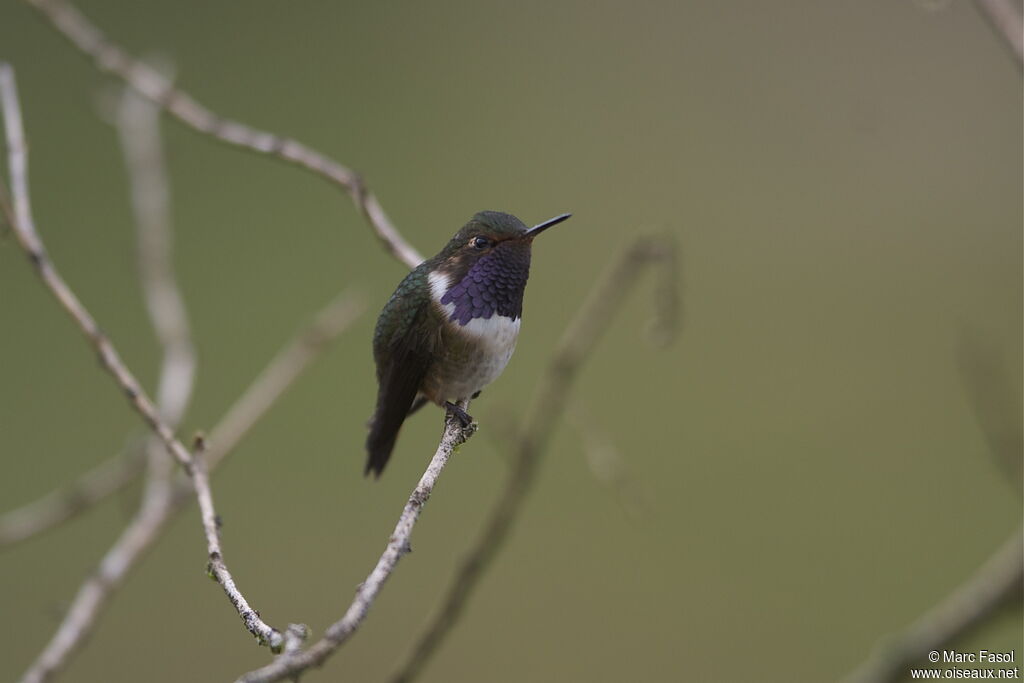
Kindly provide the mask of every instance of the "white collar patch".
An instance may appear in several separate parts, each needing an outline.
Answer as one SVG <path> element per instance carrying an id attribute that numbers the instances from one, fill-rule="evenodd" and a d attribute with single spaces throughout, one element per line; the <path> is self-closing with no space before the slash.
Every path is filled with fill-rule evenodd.
<path id="1" fill-rule="evenodd" d="M 451 281 L 447 274 L 434 270 L 427 275 L 432 297 L 440 306 L 441 300 L 451 287 Z M 455 304 L 449 304 L 453 309 Z"/>

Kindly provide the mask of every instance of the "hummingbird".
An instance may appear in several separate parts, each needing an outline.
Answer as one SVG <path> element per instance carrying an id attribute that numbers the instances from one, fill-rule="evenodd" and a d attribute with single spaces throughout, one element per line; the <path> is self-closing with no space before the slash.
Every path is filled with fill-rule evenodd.
<path id="1" fill-rule="evenodd" d="M 377 400 L 366 444 L 368 455 L 364 474 L 380 475 L 389 459 L 404 420 L 429 401 L 447 410 L 468 426 L 473 420 L 458 403 L 475 397 L 503 372 L 513 353 L 521 325 L 523 295 L 529 274 L 532 241 L 545 230 L 569 218 L 571 214 L 560 215 L 530 228 L 512 214 L 485 210 L 473 216 L 436 255 L 420 264 L 401 281 L 378 317 L 372 341 L 378 384 Z"/>

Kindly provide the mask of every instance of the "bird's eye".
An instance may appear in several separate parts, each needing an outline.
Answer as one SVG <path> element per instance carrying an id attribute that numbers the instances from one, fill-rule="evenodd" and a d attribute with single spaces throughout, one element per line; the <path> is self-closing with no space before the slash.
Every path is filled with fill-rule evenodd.
<path id="1" fill-rule="evenodd" d="M 485 249 L 491 245 L 491 241 L 487 238 L 483 236 L 475 236 L 471 241 L 471 245 L 475 248 L 480 250 Z"/>

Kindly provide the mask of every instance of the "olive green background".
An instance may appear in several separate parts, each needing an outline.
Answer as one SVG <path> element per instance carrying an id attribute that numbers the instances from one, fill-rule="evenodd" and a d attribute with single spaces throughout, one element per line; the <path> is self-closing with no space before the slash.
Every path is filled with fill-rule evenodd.
<path id="1" fill-rule="evenodd" d="M 670 232 L 680 242 L 686 327 L 674 347 L 655 351 L 642 334 L 652 308 L 649 278 L 635 292 L 579 379 L 570 420 L 557 431 L 535 490 L 511 540 L 423 681 L 829 681 L 855 667 L 882 636 L 899 630 L 957 586 L 1014 530 L 1021 513 L 1019 490 L 991 457 L 958 368 L 957 349 L 966 345 L 1000 368 L 1019 417 L 1022 339 L 1021 78 L 1009 53 L 969 2 L 342 2 L 91 0 L 80 8 L 130 50 L 173 60 L 181 86 L 219 113 L 299 139 L 361 172 L 410 242 L 431 254 L 477 209 L 506 209 L 530 224 L 567 210 L 575 216 L 537 242 L 519 349 L 507 372 L 473 406 L 482 432 L 452 461 L 415 531 L 414 544 L 354 639 L 309 681 L 386 681 L 435 609 L 457 562 L 475 538 L 504 480 L 502 429 L 524 411 L 562 329 L 602 270 L 641 232 Z M 271 624 L 303 621 L 318 635 L 341 614 L 380 552 L 440 433 L 441 413 L 427 408 L 410 421 L 380 482 L 362 479 L 362 439 L 375 392 L 370 346 L 373 317 L 405 270 L 382 250 L 347 198 L 328 183 L 280 162 L 227 148 L 170 121 L 164 126 L 174 202 L 176 261 L 201 357 L 195 398 L 181 433 L 209 428 L 291 333 L 344 286 L 359 290 L 371 309 L 276 406 L 213 479 L 227 558 L 243 590 Z M 115 133 L 95 112 L 112 85 L 21 2 L 0 6 L 0 56 L 16 67 L 31 146 L 31 179 L 38 226 L 57 264 L 149 388 L 159 357 L 136 284 L 127 184 Z M 0 239 L 0 508 L 24 504 L 120 451 L 140 431 L 139 422 L 8 235 Z M 67 681 L 226 681 L 267 661 L 209 578 L 197 512 L 190 508 L 134 572 L 64 676 Z M 134 488 L 60 529 L 0 554 L 0 680 L 15 679 L 45 644 L 80 580 L 110 545 L 138 499 Z M 961 649 L 1020 649 L 1020 610 L 991 623 Z M 581 429 L 623 460 L 625 484 L 609 487 L 589 466 Z"/>

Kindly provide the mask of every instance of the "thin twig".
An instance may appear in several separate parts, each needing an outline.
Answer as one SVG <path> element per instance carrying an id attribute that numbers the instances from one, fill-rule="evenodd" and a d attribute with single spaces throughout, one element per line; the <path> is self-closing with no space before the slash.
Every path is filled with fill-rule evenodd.
<path id="1" fill-rule="evenodd" d="M 440 475 L 455 450 L 474 434 L 476 427 L 475 423 L 465 427 L 452 415 L 448 415 L 442 438 L 426 470 L 409 498 L 381 557 L 364 582 L 357 587 L 356 595 L 343 617 L 328 628 L 323 638 L 304 651 L 296 650 L 283 654 L 270 664 L 241 676 L 238 683 L 264 683 L 292 677 L 311 667 L 319 665 L 350 637 L 359 627 L 368 614 L 374 600 L 402 557 L 411 550 L 410 540 L 414 526 Z M 469 408 L 466 401 L 462 408 Z"/>
<path id="2" fill-rule="evenodd" d="M 643 240 L 632 248 L 596 295 L 602 298 L 591 301 L 567 332 L 552 364 L 550 378 L 535 403 L 534 431 L 523 431 L 516 471 L 509 486 L 518 492 L 513 496 L 506 495 L 505 507 L 499 516 L 505 529 L 497 533 L 503 536 L 516 512 L 506 508 L 513 497 L 525 495 L 524 478 L 531 479 L 540 443 L 533 438 L 544 439 L 559 417 L 543 414 L 560 411 L 561 405 L 554 405 L 564 393 L 576 370 L 589 353 L 620 301 L 622 289 L 627 289 L 642 266 L 652 260 L 671 263 L 670 249 L 659 242 Z M 295 676 L 311 667 L 320 665 L 352 635 L 366 617 L 372 603 L 402 556 L 409 548 L 409 539 L 414 525 L 452 451 L 473 433 L 462 428 L 449 416 L 443 437 L 428 468 L 410 497 L 383 554 L 372 572 L 357 590 L 356 596 L 342 619 L 330 626 L 322 639 L 304 651 L 282 655 L 268 665 L 239 677 L 238 683 L 268 683 Z M 502 540 L 495 536 L 484 554 L 492 555 Z"/>
<path id="3" fill-rule="evenodd" d="M 141 94 L 151 100 L 187 126 L 231 145 L 274 156 L 304 168 L 343 188 L 367 220 L 381 242 L 393 256 L 412 269 L 424 259 L 401 235 L 387 216 L 376 198 L 366 187 L 360 176 L 350 169 L 295 140 L 259 130 L 215 114 L 184 91 L 177 89 L 159 72 L 131 55 L 109 39 L 76 8 L 63 0 L 24 0 L 44 14 L 58 31 L 82 52 L 91 57 L 99 70 L 118 76 Z"/>
<path id="4" fill-rule="evenodd" d="M 160 439 L 166 449 L 191 479 L 196 492 L 207 542 L 207 553 L 211 570 L 243 620 L 247 629 L 262 642 L 278 649 L 284 641 L 281 633 L 261 620 L 238 590 L 223 560 L 211 490 L 205 468 L 177 439 L 135 377 L 123 362 L 113 345 L 56 270 L 36 230 L 30 207 L 27 172 L 27 152 L 13 69 L 8 65 L 0 63 L 0 95 L 8 144 L 12 205 L 10 220 L 19 243 L 26 252 L 40 278 L 75 322 L 99 355 L 102 366 L 111 374 L 132 405 Z"/>
<path id="5" fill-rule="evenodd" d="M 126 88 L 118 109 L 117 124 L 129 177 L 137 233 L 139 276 L 146 300 L 146 309 L 162 351 L 162 359 L 158 391 L 158 404 L 161 415 L 170 427 L 175 428 L 183 416 L 193 393 L 196 363 L 187 316 L 171 264 L 171 232 L 167 184 L 159 132 L 159 110 Z M 145 547 L 145 539 L 153 531 L 171 503 L 173 469 L 160 441 L 151 435 L 147 440 L 148 475 L 139 508 L 118 540 L 105 555 L 96 571 L 87 576 L 53 638 L 22 678 L 27 682 L 45 681 L 54 675 L 88 636 L 107 597 Z"/>
<path id="6" fill-rule="evenodd" d="M 565 408 L 569 391 L 582 366 L 607 328 L 632 286 L 646 266 L 656 264 L 666 269 L 658 294 L 669 299 L 657 306 L 655 339 L 666 344 L 677 332 L 676 290 L 676 281 L 674 244 L 645 237 L 627 251 L 590 295 L 564 333 L 531 404 L 530 413 L 519 431 L 514 447 L 514 458 L 507 483 L 478 541 L 463 560 L 449 588 L 440 610 L 425 630 L 410 656 L 393 679 L 393 683 L 412 681 L 420 674 L 460 617 L 473 591 L 504 544 L 534 482 L 549 439 Z"/>
<path id="7" fill-rule="evenodd" d="M 201 105 L 186 93 L 173 87 L 171 81 L 156 69 L 130 55 L 103 35 L 101 31 L 73 6 L 59 0 L 25 0 L 44 14 L 55 28 L 78 49 L 92 58 L 99 69 L 122 78 L 127 84 L 188 126 L 228 144 L 275 156 L 296 164 L 344 188 L 352 197 L 389 253 L 411 268 L 423 260 L 421 255 L 407 243 L 390 221 L 373 194 L 368 192 L 356 173 L 296 141 L 260 131 L 219 116 Z M 141 469 L 135 466 L 120 469 L 111 464 L 105 464 L 69 487 L 52 493 L 34 503 L 6 514 L 0 520 L 0 547 L 18 542 L 67 520 L 131 482 Z"/>
<path id="8" fill-rule="evenodd" d="M 0 549 L 6 549 L 56 527 L 82 513 L 101 501 L 123 489 L 143 472 L 146 461 L 140 449 L 133 449 L 126 453 L 112 457 L 89 471 L 73 482 L 23 506 L 7 512 L 0 516 Z"/>
<path id="9" fill-rule="evenodd" d="M 238 399 L 212 430 L 207 440 L 206 461 L 211 471 L 230 453 L 273 404 L 311 363 L 322 355 L 323 350 L 354 321 L 363 307 L 351 294 L 343 293 L 330 302 L 309 326 L 290 340 Z M 73 603 L 94 622 L 114 592 L 144 553 L 158 540 L 167 523 L 191 501 L 194 490 L 187 481 L 179 481 L 167 505 L 160 498 L 147 497 L 145 509 L 136 517 L 107 554 L 96 574 L 98 580 L 81 590 Z M 284 635 L 284 647 L 295 649 L 295 641 L 302 628 L 291 625 Z M 84 628 L 89 629 L 94 625 L 90 622 Z"/>
<path id="10" fill-rule="evenodd" d="M 922 616 L 902 633 L 880 643 L 870 658 L 844 679 L 842 683 L 895 683 L 906 678 L 911 667 L 923 661 L 927 653 L 937 651 L 968 634 L 1004 606 L 1020 604 L 1021 591 L 1024 586 L 1024 528 L 1018 528 L 1001 547 L 972 576 L 945 599 Z"/>
<path id="11" fill-rule="evenodd" d="M 1024 22 L 1021 12 L 1012 0 L 975 0 L 980 10 L 996 33 L 1000 36 L 1011 51 L 1019 68 L 1024 68 Z"/>
<path id="12" fill-rule="evenodd" d="M 172 457 L 188 472 L 194 469 L 192 456 L 177 440 L 135 378 L 123 363 L 112 344 L 56 270 L 36 230 L 30 208 L 27 179 L 27 152 L 13 71 L 9 65 L 0 63 L 0 91 L 8 149 L 12 206 L 6 207 L 15 235 L 44 284 L 54 295 L 98 353 L 103 367 L 112 375 L 131 403 L 165 444 Z"/>

